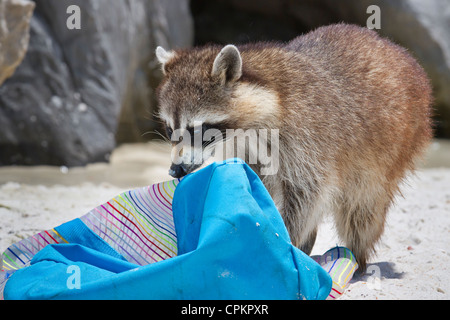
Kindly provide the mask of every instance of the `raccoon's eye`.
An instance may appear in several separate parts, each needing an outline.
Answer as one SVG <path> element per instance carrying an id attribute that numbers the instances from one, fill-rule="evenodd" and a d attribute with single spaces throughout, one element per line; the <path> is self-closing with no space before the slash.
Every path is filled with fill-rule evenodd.
<path id="1" fill-rule="evenodd" d="M 202 131 L 204 132 L 208 130 L 209 129 L 217 128 L 216 127 L 216 126 L 211 124 L 205 123 L 203 124 L 202 125 Z"/>
<path id="2" fill-rule="evenodd" d="M 171 137 L 173 133 L 172 127 L 171 129 L 169 126 L 166 126 L 166 134 L 169 139 L 171 139 Z"/>

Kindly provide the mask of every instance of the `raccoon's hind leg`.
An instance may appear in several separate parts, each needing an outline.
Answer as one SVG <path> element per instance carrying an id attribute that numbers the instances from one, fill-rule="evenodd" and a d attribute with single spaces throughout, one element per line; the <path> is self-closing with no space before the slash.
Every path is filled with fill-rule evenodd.
<path id="1" fill-rule="evenodd" d="M 354 254 L 359 266 L 359 272 L 365 271 L 368 258 L 375 252 L 375 245 L 380 238 L 383 232 L 385 223 L 386 215 L 393 198 L 392 194 L 383 189 L 375 187 L 370 188 L 361 186 L 361 184 L 357 184 L 347 189 L 341 195 L 336 205 L 335 216 L 335 221 L 338 234 L 345 244 Z"/>

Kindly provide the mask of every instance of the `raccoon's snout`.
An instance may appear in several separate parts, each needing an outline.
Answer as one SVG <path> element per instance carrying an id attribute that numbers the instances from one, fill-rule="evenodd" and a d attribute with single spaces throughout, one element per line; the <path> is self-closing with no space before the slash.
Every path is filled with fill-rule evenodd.
<path id="1" fill-rule="evenodd" d="M 170 175 L 175 178 L 180 178 L 184 176 L 188 173 L 186 168 L 183 164 L 175 165 L 177 164 L 172 164 L 169 170 L 169 175 Z"/>

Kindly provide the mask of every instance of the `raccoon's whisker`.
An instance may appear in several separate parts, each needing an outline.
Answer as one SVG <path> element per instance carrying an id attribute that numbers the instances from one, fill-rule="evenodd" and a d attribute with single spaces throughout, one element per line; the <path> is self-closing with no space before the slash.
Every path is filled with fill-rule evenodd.
<path id="1" fill-rule="evenodd" d="M 141 137 L 145 137 L 143 136 L 153 133 L 152 131 L 147 131 L 143 133 L 142 132 Z"/>
<path id="2" fill-rule="evenodd" d="M 203 142 L 202 147 L 205 147 L 210 144 L 220 142 L 218 141 L 223 141 L 224 137 L 224 134 L 226 137 L 226 129 L 221 129 L 223 130 L 218 130 L 218 133 L 220 133 L 220 135 L 216 135 L 212 137 L 215 140 L 210 139 Z"/>
<path id="3" fill-rule="evenodd" d="M 202 148 L 206 148 L 207 147 L 213 143 L 213 141 L 207 141 L 202 144 Z"/>
<path id="4" fill-rule="evenodd" d="M 203 147 L 209 146 L 213 146 L 219 143 L 225 142 L 231 138 L 232 137 L 226 137 L 228 136 L 223 134 L 219 137 L 222 139 L 209 140 L 204 142 L 202 146 Z M 225 130 L 221 130 L 221 133 L 225 133 Z"/>
<path id="5" fill-rule="evenodd" d="M 212 147 L 219 142 L 215 141 L 210 141 L 212 140 L 208 141 L 207 141 L 202 144 L 202 148 L 204 149 L 210 147 Z"/>
<path id="6" fill-rule="evenodd" d="M 152 121 L 162 125 L 166 125 L 164 121 L 157 119 L 156 119 Z"/>
<path id="7" fill-rule="evenodd" d="M 160 119 L 160 112 L 158 111 L 155 111 L 151 112 L 152 116 L 156 118 L 156 119 Z"/>
<path id="8" fill-rule="evenodd" d="M 143 136 L 147 134 L 155 134 L 159 136 L 163 139 L 164 142 L 171 143 L 171 141 L 163 134 L 156 130 L 152 130 L 154 131 L 148 131 L 142 134 L 141 136 Z"/>

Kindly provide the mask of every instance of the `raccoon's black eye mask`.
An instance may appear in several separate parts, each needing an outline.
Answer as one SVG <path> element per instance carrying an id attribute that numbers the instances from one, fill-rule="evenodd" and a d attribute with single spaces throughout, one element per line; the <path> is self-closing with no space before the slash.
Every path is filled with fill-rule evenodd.
<path id="1" fill-rule="evenodd" d="M 168 139 L 172 139 L 171 138 L 173 131 L 170 127 L 166 125 L 165 128 L 166 135 Z"/>
<path id="2" fill-rule="evenodd" d="M 208 129 L 216 128 L 215 127 L 213 124 L 203 123 L 201 127 L 188 127 L 185 129 L 189 132 L 191 139 L 191 145 L 194 145 L 194 140 L 196 136 L 200 135 L 200 139 L 203 140 L 204 134 Z"/>
<path id="3" fill-rule="evenodd" d="M 202 124 L 201 128 L 195 127 L 189 127 L 185 129 L 189 132 L 192 142 L 193 143 L 195 135 L 201 134 L 201 139 L 203 136 L 204 132 L 210 128 L 214 127 L 213 126 L 206 124 Z M 165 127 L 166 135 L 169 140 L 171 139 L 173 133 L 173 129 L 167 125 Z"/>
<path id="4" fill-rule="evenodd" d="M 219 130 L 223 135 L 228 127 L 228 125 L 225 121 L 224 123 L 216 123 L 212 124 L 208 123 L 203 123 L 201 127 L 188 127 L 185 129 L 189 132 L 191 139 L 191 145 L 193 145 L 195 136 L 200 135 L 200 138 L 203 139 L 205 132 L 210 129 L 214 129 Z M 173 129 L 170 126 L 166 125 L 165 127 L 166 135 L 170 141 L 173 133 Z M 216 139 L 215 135 L 210 142 L 214 142 Z"/>

